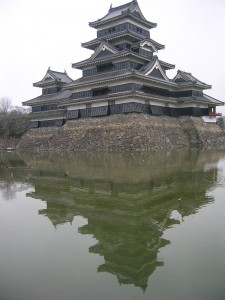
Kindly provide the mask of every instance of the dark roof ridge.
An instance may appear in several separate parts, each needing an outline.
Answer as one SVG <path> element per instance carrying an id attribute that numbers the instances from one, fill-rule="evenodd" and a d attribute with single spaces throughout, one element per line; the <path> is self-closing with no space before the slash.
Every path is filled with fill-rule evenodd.
<path id="1" fill-rule="evenodd" d="M 169 68 L 174 69 L 175 67 L 175 65 L 164 61 L 159 59 L 159 63 L 163 65 L 167 65 Z"/>
<path id="2" fill-rule="evenodd" d="M 178 71 L 178 72 L 183 73 L 185 76 L 186 74 L 191 76 L 193 79 L 194 83 L 200 82 L 201 83 L 205 85 L 209 85 L 204 82 L 196 78 L 196 77 L 192 75 L 192 73 L 179 70 Z"/>
<path id="3" fill-rule="evenodd" d="M 193 76 L 191 72 L 181 71 L 183 70 L 178 69 L 178 72 L 185 73 L 183 74 L 188 74 L 192 76 Z"/>
<path id="4" fill-rule="evenodd" d="M 54 73 L 64 75 L 69 79 L 72 81 L 74 80 L 67 74 L 66 70 L 63 71 L 65 72 L 54 71 L 49 68 L 47 72 L 48 74 L 49 70 L 52 74 L 53 72 L 53 74 L 56 78 L 54 79 L 62 81 L 62 79 L 57 77 Z"/>
<path id="5" fill-rule="evenodd" d="M 109 12 L 110 12 L 120 9 L 127 7 L 129 7 L 131 4 L 136 3 L 138 2 L 135 0 L 133 0 L 129 2 L 119 6 L 113 7 L 112 8 L 112 3 L 109 10 Z"/>
<path id="6" fill-rule="evenodd" d="M 68 74 L 67 73 L 65 69 L 64 72 L 57 71 L 51 70 L 49 67 L 48 71 L 50 71 L 54 73 L 64 74 Z"/>
<path id="7" fill-rule="evenodd" d="M 154 28 L 158 25 L 157 24 L 146 20 L 140 9 L 140 8 L 136 0 L 133 1 L 128 3 L 114 8 L 111 7 L 111 8 L 105 16 L 95 21 L 89 22 L 89 26 L 95 28 L 96 28 L 101 25 L 111 21 L 114 20 L 116 20 L 120 18 L 125 16 L 129 16 L 149 26 L 149 28 Z M 137 16 L 132 12 L 136 9 L 138 9 L 140 16 Z"/>

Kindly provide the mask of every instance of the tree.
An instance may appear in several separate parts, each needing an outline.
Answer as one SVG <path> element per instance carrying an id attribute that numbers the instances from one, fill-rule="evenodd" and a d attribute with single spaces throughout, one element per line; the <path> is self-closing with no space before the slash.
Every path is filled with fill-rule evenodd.
<path id="1" fill-rule="evenodd" d="M 6 97 L 2 97 L 0 100 L 0 113 L 6 114 L 10 113 L 9 112 L 12 108 L 12 103 L 11 99 L 10 99 Z"/>
<path id="2" fill-rule="evenodd" d="M 30 111 L 29 110 L 22 107 L 13 107 L 9 98 L 1 98 L 0 101 L 0 137 L 5 138 L 18 138 L 24 134 L 28 128 L 29 124 L 29 115 Z"/>

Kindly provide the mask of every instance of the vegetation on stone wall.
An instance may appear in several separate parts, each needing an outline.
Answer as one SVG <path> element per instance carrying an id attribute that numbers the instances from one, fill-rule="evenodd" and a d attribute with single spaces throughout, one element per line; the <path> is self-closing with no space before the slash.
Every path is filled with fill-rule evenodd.
<path id="1" fill-rule="evenodd" d="M 225 127 L 225 117 L 221 117 L 217 118 L 217 123 L 224 131 Z"/>
<path id="2" fill-rule="evenodd" d="M 29 115 L 30 111 L 27 109 L 22 107 L 12 106 L 11 100 L 5 97 L 0 99 L 0 138 L 8 139 L 9 138 L 18 138 L 22 136 L 27 130 L 29 125 Z"/>

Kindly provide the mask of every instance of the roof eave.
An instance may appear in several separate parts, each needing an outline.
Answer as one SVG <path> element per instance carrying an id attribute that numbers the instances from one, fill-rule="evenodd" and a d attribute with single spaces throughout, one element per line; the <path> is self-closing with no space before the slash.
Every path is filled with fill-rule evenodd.
<path id="1" fill-rule="evenodd" d="M 108 41 L 109 40 L 117 39 L 127 35 L 130 37 L 136 38 L 140 40 L 137 42 L 141 42 L 143 39 L 143 36 L 131 31 L 128 29 L 123 31 L 122 31 L 115 34 L 112 34 L 108 36 L 105 36 L 104 39 Z M 87 48 L 91 50 L 93 50 L 92 46 L 94 46 L 99 44 L 102 42 L 101 38 L 98 38 L 91 41 L 82 43 L 81 45 L 83 48 Z M 155 46 L 157 50 L 160 50 L 165 49 L 165 45 L 159 43 L 152 39 L 147 38 L 143 40 L 149 40 Z"/>
<path id="2" fill-rule="evenodd" d="M 103 63 L 109 60 L 111 60 L 117 58 L 116 56 L 112 57 L 111 56 L 106 58 L 105 59 L 89 61 L 90 60 L 86 60 L 78 63 L 74 63 L 72 64 L 72 68 L 81 69 L 82 71 L 83 67 L 94 64 Z M 150 61 L 149 60 L 147 57 L 140 55 L 137 54 L 131 51 L 126 51 L 125 53 L 121 53 L 121 54 L 117 56 L 120 57 L 128 56 L 131 55 L 144 60 L 146 61 Z"/>
<path id="3" fill-rule="evenodd" d="M 159 100 L 168 102 L 172 102 L 176 103 L 176 99 L 169 97 L 168 97 L 153 95 L 146 94 L 142 92 L 132 91 L 125 91 L 127 92 L 123 92 L 110 95 L 106 95 L 99 97 L 100 96 L 85 98 L 87 99 L 77 99 L 71 102 L 72 101 L 68 102 L 66 101 L 59 104 L 59 108 L 61 106 L 68 106 L 72 104 L 91 103 L 95 102 L 99 102 L 112 99 L 129 98 L 134 96 L 137 95 L 141 98 L 145 99 L 149 99 L 150 95 L 152 100 Z"/>
<path id="4" fill-rule="evenodd" d="M 159 62 L 161 65 L 162 66 L 166 69 L 168 70 L 171 69 L 175 69 L 175 65 L 173 64 L 172 64 L 159 60 Z"/>
<path id="5" fill-rule="evenodd" d="M 199 87 L 205 90 L 206 89 L 210 89 L 213 87 L 211 85 L 201 84 L 196 83 L 195 85 L 194 83 L 194 86 Z"/>
<path id="6" fill-rule="evenodd" d="M 44 87 L 54 84 L 63 85 L 69 82 L 66 82 L 59 80 L 56 79 L 51 81 L 48 81 L 44 82 L 46 81 L 40 82 L 42 81 L 34 83 L 33 82 L 33 86 L 36 87 Z"/>
<path id="7" fill-rule="evenodd" d="M 109 19 L 103 20 L 101 19 L 93 22 L 89 22 L 89 26 L 93 28 L 97 29 L 103 25 L 122 18 L 126 17 L 130 17 L 141 23 L 146 25 L 150 29 L 155 28 L 157 27 L 157 23 L 150 22 L 146 20 L 136 17 L 132 14 L 129 12 Z"/>
<path id="8" fill-rule="evenodd" d="M 34 100 L 37 98 L 33 98 L 35 99 L 31 99 L 27 101 L 23 102 L 22 103 L 23 106 L 33 106 L 45 103 L 46 103 L 50 104 L 48 103 L 53 102 L 55 103 L 60 100 L 56 99 L 58 100 L 54 99 L 37 99 L 36 103 Z"/>
<path id="9" fill-rule="evenodd" d="M 160 50 L 165 49 L 165 45 L 161 44 L 150 38 L 150 40 L 149 38 L 150 42 L 152 42 L 157 49 L 158 50 Z"/>
<path id="10" fill-rule="evenodd" d="M 144 80 L 148 82 L 152 82 L 156 84 L 160 84 L 166 87 L 170 86 L 171 87 L 177 87 L 177 84 L 174 82 L 170 81 L 166 81 L 160 80 L 156 78 L 147 76 L 142 74 L 137 71 L 133 70 L 132 70 L 127 74 L 122 74 L 116 77 L 111 78 L 103 79 L 99 81 L 95 81 L 81 82 L 76 83 L 75 81 L 67 88 L 72 89 L 92 85 L 96 85 L 96 83 L 100 84 L 102 83 L 106 84 L 108 82 L 116 81 L 120 81 L 121 79 L 125 79 L 133 77 Z"/>
<path id="11" fill-rule="evenodd" d="M 178 88 L 182 88 L 181 89 L 183 88 L 190 87 L 194 88 L 195 87 L 205 90 L 206 89 L 211 89 L 212 87 L 211 85 L 201 84 L 194 82 L 184 82 L 180 83 L 180 84 L 176 82 L 173 79 L 172 81 L 177 84 Z"/>
<path id="12" fill-rule="evenodd" d="M 33 86 L 36 87 L 41 87 L 46 86 L 51 84 L 55 84 L 56 82 L 54 79 L 53 81 L 45 82 L 39 82 L 33 83 Z"/>

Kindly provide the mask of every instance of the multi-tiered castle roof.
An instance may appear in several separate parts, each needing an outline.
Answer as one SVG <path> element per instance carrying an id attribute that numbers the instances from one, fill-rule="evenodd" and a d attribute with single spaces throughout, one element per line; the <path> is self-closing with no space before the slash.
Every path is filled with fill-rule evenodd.
<path id="1" fill-rule="evenodd" d="M 92 50 L 92 55 L 87 59 L 72 64 L 73 68 L 82 70 L 82 77 L 73 81 L 66 73 L 56 72 L 49 69 L 43 79 L 33 85 L 42 88 L 42 95 L 22 104 L 32 106 L 32 127 L 62 125 L 68 120 L 87 117 L 92 117 L 134 112 L 158 115 L 164 114 L 171 116 L 190 115 L 199 116 L 216 115 L 215 107 L 224 103 L 204 94 L 204 90 L 212 87 L 195 78 L 192 74 L 179 70 L 173 79 L 169 79 L 166 73 L 168 69 L 174 69 L 175 65 L 158 59 L 158 52 L 165 47 L 150 37 L 150 30 L 158 24 L 146 20 L 140 9 L 138 1 L 134 0 L 126 4 L 116 7 L 111 6 L 107 14 L 100 19 L 88 24 L 97 30 L 97 38 L 82 44 L 82 47 Z"/>

